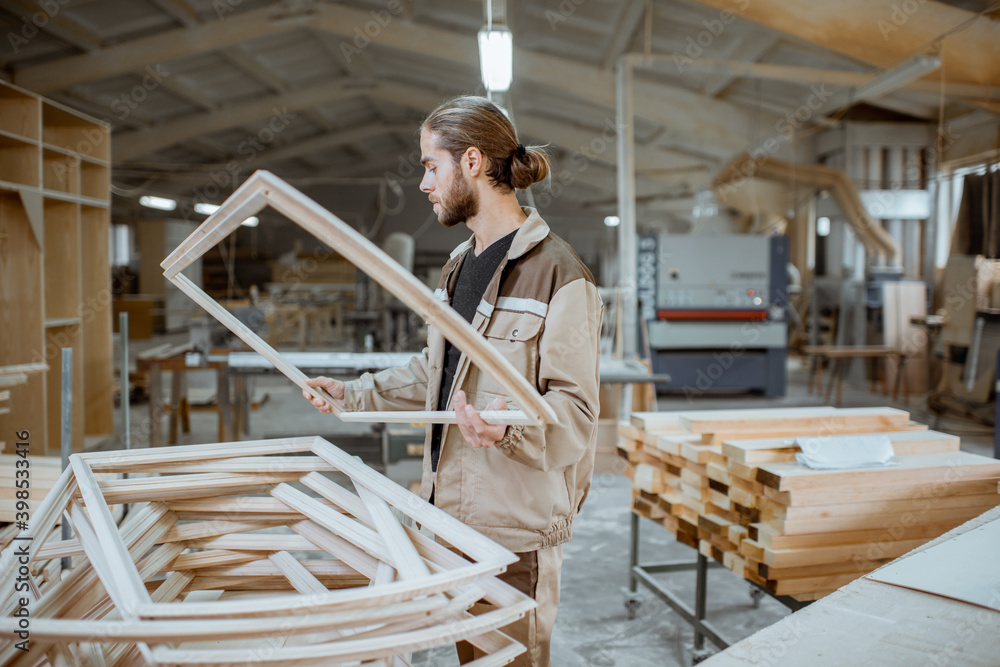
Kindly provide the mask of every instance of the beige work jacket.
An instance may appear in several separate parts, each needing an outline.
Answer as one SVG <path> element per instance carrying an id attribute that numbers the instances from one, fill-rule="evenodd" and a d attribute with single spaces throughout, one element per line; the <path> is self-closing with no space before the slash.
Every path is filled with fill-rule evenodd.
<path id="1" fill-rule="evenodd" d="M 431 471 L 429 426 L 425 440 L 421 496 L 428 500 L 434 490 L 435 505 L 514 552 L 523 552 L 560 544 L 571 538 L 573 521 L 587 496 L 593 472 L 599 408 L 599 336 L 603 306 L 592 275 L 567 242 L 554 235 L 535 210 L 526 208 L 527 217 L 487 288 L 471 325 L 530 381 L 558 415 L 559 423 L 545 426 L 509 426 L 504 439 L 492 448 L 474 448 L 465 442 L 458 427 L 444 425 L 438 471 Z M 435 410 L 443 373 L 445 341 L 440 331 L 430 326 L 427 347 L 406 366 L 365 375 L 345 385 L 345 401 L 347 410 Z M 501 395 L 512 410 L 520 407 L 501 385 L 481 371 L 462 354 L 447 405 L 450 410 L 456 390 L 464 390 L 470 404 L 480 411 L 494 398 Z M 462 261 L 474 238 L 456 248 L 443 269 L 436 296 L 448 302 Z"/>

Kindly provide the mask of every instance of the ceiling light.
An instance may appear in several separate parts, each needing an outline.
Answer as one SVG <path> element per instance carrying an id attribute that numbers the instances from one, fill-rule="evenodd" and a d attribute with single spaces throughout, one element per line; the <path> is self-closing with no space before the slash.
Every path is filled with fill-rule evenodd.
<path id="1" fill-rule="evenodd" d="M 495 23 L 490 26 L 482 28 L 478 34 L 479 51 L 480 55 L 482 80 L 485 87 L 492 92 L 504 92 L 509 89 L 512 79 L 512 32 L 504 25 Z"/>
<path id="2" fill-rule="evenodd" d="M 259 224 L 259 220 L 257 216 L 251 216 L 244 220 L 240 225 L 250 227 L 255 227 Z"/>
<path id="3" fill-rule="evenodd" d="M 151 208 L 166 211 L 172 211 L 176 209 L 177 203 L 175 200 L 156 196 L 141 196 L 139 200 L 140 205 Z"/>
<path id="4" fill-rule="evenodd" d="M 829 217 L 819 217 L 816 221 L 816 232 L 818 236 L 825 237 L 829 235 L 831 228 L 831 221 Z"/>
<path id="5" fill-rule="evenodd" d="M 604 219 L 604 224 L 609 227 L 615 227 L 619 226 L 620 222 L 620 218 L 617 216 L 606 216 Z"/>
<path id="6" fill-rule="evenodd" d="M 210 215 L 216 212 L 220 207 L 219 205 L 212 204 L 200 202 L 194 205 L 194 212 L 205 215 Z"/>

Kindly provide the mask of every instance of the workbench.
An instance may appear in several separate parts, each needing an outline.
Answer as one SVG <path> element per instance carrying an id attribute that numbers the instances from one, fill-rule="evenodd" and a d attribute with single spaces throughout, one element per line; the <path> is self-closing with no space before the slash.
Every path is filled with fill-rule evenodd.
<path id="1" fill-rule="evenodd" d="M 335 353 L 331 352 L 288 352 L 281 355 L 308 375 L 348 376 L 352 379 L 366 372 L 376 372 L 384 369 L 406 365 L 418 352 Z M 245 432 L 249 432 L 249 421 L 248 396 L 246 390 L 246 378 L 254 375 L 281 374 L 266 358 L 254 352 L 233 352 L 226 355 L 209 355 L 208 360 L 214 363 L 228 361 L 227 373 L 234 378 L 234 399 L 237 425 Z M 650 375 L 648 369 L 637 360 L 625 360 L 608 357 L 600 357 L 600 383 L 606 384 L 666 383 L 670 381 L 670 376 L 666 374 Z"/>
<path id="2" fill-rule="evenodd" d="M 160 429 L 160 422 L 165 409 L 170 411 L 170 425 L 169 444 L 177 443 L 178 426 L 182 421 L 181 403 L 186 400 L 184 394 L 184 373 L 191 371 L 215 370 L 217 381 L 217 409 L 219 417 L 219 440 L 225 442 L 238 439 L 229 390 L 229 378 L 227 368 L 227 354 L 217 351 L 204 360 L 204 355 L 194 355 L 186 350 L 166 357 L 154 356 L 147 358 L 140 356 L 137 360 L 137 372 L 148 374 L 149 416 L 149 446 L 153 448 L 163 444 Z M 162 394 L 162 372 L 171 372 L 171 383 L 170 402 L 165 404 Z"/>
<path id="3" fill-rule="evenodd" d="M 809 393 L 813 393 L 814 385 L 817 392 L 822 392 L 822 365 L 825 358 L 832 363 L 830 379 L 826 394 L 826 401 L 829 405 L 836 389 L 836 404 L 842 403 L 842 388 L 847 368 L 853 359 L 865 359 L 872 363 L 871 388 L 873 392 L 876 378 L 881 381 L 884 393 L 888 394 L 884 367 L 876 362 L 896 359 L 897 367 L 892 395 L 894 400 L 898 397 L 901 386 L 905 402 L 909 400 L 909 385 L 906 375 L 906 363 L 909 355 L 892 346 L 850 346 L 823 345 L 819 346 L 805 346 L 802 351 L 812 357 L 808 387 Z"/>
<path id="4" fill-rule="evenodd" d="M 787 664 L 808 666 L 877 664 L 883 667 L 922 665 L 972 665 L 984 667 L 997 665 L 1000 652 L 1000 612 L 953 599 L 883 583 L 862 577 L 804 609 L 754 634 L 701 664 L 710 666 Z M 1000 518 L 1000 507 L 996 507 L 893 561 L 884 568 Z M 983 553 L 981 558 L 988 559 L 996 554 Z"/>
<path id="5" fill-rule="evenodd" d="M 308 374 L 319 373 L 341 374 L 346 373 L 361 373 L 406 365 L 418 352 L 333 353 L 329 352 L 288 352 L 282 354 L 288 361 Z M 600 381 L 604 384 L 654 382 L 669 382 L 669 375 L 663 374 L 651 376 L 645 366 L 637 360 L 625 360 L 602 356 L 600 360 Z M 264 374 L 277 372 L 271 363 L 255 352 L 233 352 L 228 355 L 228 365 L 232 374 Z M 210 355 L 209 360 L 221 361 L 224 355 Z"/>
<path id="6" fill-rule="evenodd" d="M 340 374 L 351 373 L 356 374 L 404 365 L 415 356 L 418 352 L 366 353 L 300 352 L 282 352 L 282 356 L 292 364 L 309 375 L 324 374 Z M 228 363 L 231 374 L 238 375 L 269 374 L 280 374 L 270 362 L 256 352 L 233 352 L 228 355 Z M 217 358 L 213 355 L 209 355 L 209 361 Z"/>
<path id="7" fill-rule="evenodd" d="M 624 384 L 667 383 L 671 382 L 671 376 L 665 373 L 651 374 L 644 364 L 638 360 L 619 359 L 603 355 L 600 360 L 599 380 L 601 384 Z"/>
<path id="8" fill-rule="evenodd" d="M 352 379 L 366 372 L 374 372 L 387 368 L 405 365 L 415 356 L 416 352 L 370 353 L 288 352 L 281 355 L 289 362 L 307 374 L 314 377 L 319 375 L 348 376 Z M 232 352 L 226 355 L 208 355 L 209 362 L 221 361 L 224 356 L 227 364 L 227 376 L 233 379 L 234 406 L 235 414 L 234 419 L 237 430 L 249 433 L 250 395 L 247 389 L 247 378 L 257 375 L 282 375 L 267 359 L 255 352 Z"/>

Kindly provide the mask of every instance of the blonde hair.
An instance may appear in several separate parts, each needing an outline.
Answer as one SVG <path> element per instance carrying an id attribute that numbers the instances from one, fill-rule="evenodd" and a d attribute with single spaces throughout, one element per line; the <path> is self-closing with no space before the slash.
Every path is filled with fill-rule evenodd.
<path id="1" fill-rule="evenodd" d="M 548 157 L 541 146 L 522 146 L 518 140 L 514 126 L 498 106 L 484 97 L 465 96 L 455 98 L 443 104 L 433 111 L 421 125 L 421 132 L 430 132 L 434 134 L 440 147 L 450 153 L 457 164 L 469 147 L 475 147 L 487 158 L 486 173 L 492 186 L 505 191 L 523 189 L 546 178 L 549 172 Z"/>

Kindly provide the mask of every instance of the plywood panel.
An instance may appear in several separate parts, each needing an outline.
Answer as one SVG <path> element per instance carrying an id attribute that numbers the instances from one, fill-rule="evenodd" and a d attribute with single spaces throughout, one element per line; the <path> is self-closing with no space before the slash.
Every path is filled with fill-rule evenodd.
<path id="1" fill-rule="evenodd" d="M 74 194 L 80 194 L 80 164 L 79 159 L 62 153 L 49 150 L 45 150 L 43 154 L 43 189 L 65 193 Z"/>
<path id="2" fill-rule="evenodd" d="M 0 199 L 0 298 L 0 366 L 43 362 L 44 356 L 42 249 L 37 244 L 26 213 L 18 196 L 13 193 L 2 193 Z M 0 416 L 0 432 L 7 433 L 27 430 L 31 433 L 32 453 L 44 454 L 46 439 L 45 404 L 45 375 L 41 373 L 28 374 L 27 383 L 11 388 L 10 413 Z M 4 438 L 8 451 L 13 451 L 12 438 Z"/>
<path id="3" fill-rule="evenodd" d="M 996 665 L 1000 647 L 996 612 L 942 597 L 861 578 L 849 584 L 846 588 L 736 644 L 700 664 L 716 667 L 769 664 L 823 666 L 877 664 L 881 667 L 908 667 L 912 665 Z M 921 548 L 929 548 L 1000 517 L 1000 509 L 996 509 Z M 995 564 L 995 554 L 979 555 L 984 566 Z M 981 590 L 991 594 L 997 588 L 984 582 Z M 905 556 L 908 561 L 918 554 Z"/>
<path id="4" fill-rule="evenodd" d="M 40 186 L 41 171 L 40 156 L 37 146 L 0 135 L 0 181 L 36 187 Z"/>
<path id="5" fill-rule="evenodd" d="M 0 90 L 0 131 L 18 135 L 30 140 L 39 141 L 41 133 L 41 106 L 38 98 L 28 93 L 9 86 L 2 86 Z"/>
<path id="6" fill-rule="evenodd" d="M 44 264 L 45 282 L 45 315 L 47 319 L 80 318 L 81 288 L 80 274 L 81 268 L 81 240 L 79 220 L 80 212 L 76 203 L 46 200 L 44 210 L 45 246 Z"/>
<path id="7" fill-rule="evenodd" d="M 107 200 L 110 198 L 110 171 L 108 167 L 87 162 L 80 163 L 80 173 L 81 183 L 80 194 L 86 197 Z"/>
<path id="8" fill-rule="evenodd" d="M 1000 519 L 996 519 L 951 539 L 887 566 L 869 576 L 870 579 L 950 598 L 1000 611 L 1000 572 L 996 567 L 995 556 L 1000 550 Z"/>
<path id="9" fill-rule="evenodd" d="M 61 106 L 45 100 L 43 104 L 43 138 L 44 142 L 82 156 L 107 161 L 110 156 L 110 138 L 107 129 L 95 122 L 87 119 Z"/>
<path id="10" fill-rule="evenodd" d="M 101 435 L 113 433 L 112 305 L 109 260 L 109 211 L 105 209 L 83 206 L 81 210 L 81 242 L 82 254 L 86 259 L 82 267 L 82 310 L 85 389 L 84 410 L 86 435 Z"/>

